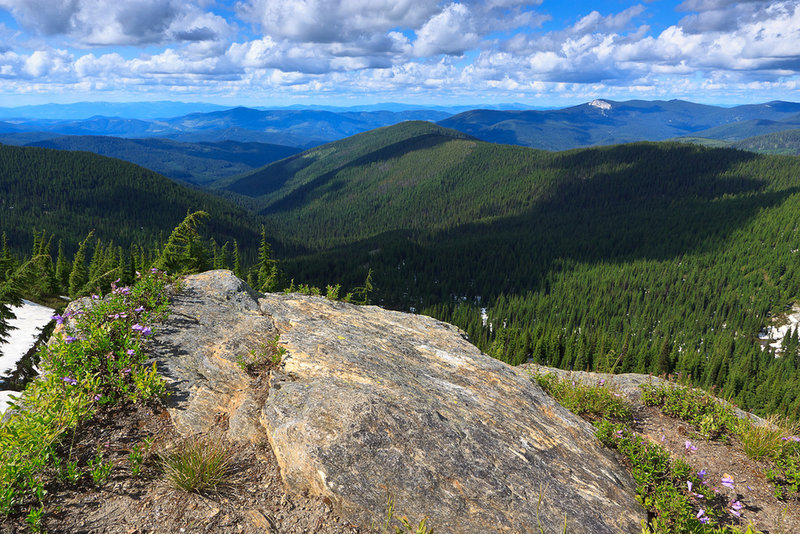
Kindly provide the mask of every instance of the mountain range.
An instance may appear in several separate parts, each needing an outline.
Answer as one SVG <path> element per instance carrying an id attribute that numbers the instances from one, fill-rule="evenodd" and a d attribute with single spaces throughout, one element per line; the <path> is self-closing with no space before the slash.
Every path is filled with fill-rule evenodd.
<path id="1" fill-rule="evenodd" d="M 549 150 L 557 150 L 640 141 L 658 141 L 672 138 L 707 139 L 738 141 L 751 137 L 800 128 L 800 103 L 773 102 L 727 108 L 682 101 L 648 101 L 634 100 L 623 102 L 599 99 L 588 103 L 562 109 L 534 110 L 510 103 L 507 109 L 465 109 L 456 106 L 419 109 L 399 104 L 386 104 L 388 109 L 378 110 L 369 105 L 351 108 L 275 109 L 270 110 L 249 108 L 213 109 L 201 108 L 197 112 L 165 118 L 153 118 L 152 114 L 186 108 L 154 105 L 154 109 L 138 117 L 97 115 L 86 118 L 53 118 L 74 115 L 84 108 L 77 104 L 60 111 L 53 106 L 29 111 L 31 118 L 12 118 L 8 110 L 0 115 L 0 134 L 36 135 L 36 142 L 59 135 L 90 135 L 141 138 L 159 137 L 190 143 L 223 141 L 256 142 L 308 148 L 377 128 L 411 120 L 431 121 L 488 142 L 527 146 Z M 110 106 L 99 106 L 97 112 L 126 110 Z M 46 112 L 52 113 L 48 118 L 36 117 Z M 12 112 L 25 112 L 15 107 Z"/>

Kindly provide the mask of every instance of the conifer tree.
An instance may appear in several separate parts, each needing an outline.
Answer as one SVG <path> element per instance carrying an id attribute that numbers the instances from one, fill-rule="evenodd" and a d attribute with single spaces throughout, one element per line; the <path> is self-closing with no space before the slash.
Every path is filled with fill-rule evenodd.
<path id="1" fill-rule="evenodd" d="M 153 265 L 157 268 L 169 272 L 185 273 L 198 271 L 205 267 L 205 251 L 200 242 L 200 238 L 197 228 L 210 215 L 202 210 L 187 214 L 184 219 L 172 232 Z"/>
<path id="2" fill-rule="evenodd" d="M 69 277 L 71 270 L 71 264 L 67 260 L 64 252 L 62 240 L 59 240 L 58 245 L 57 261 L 56 262 L 55 275 L 57 291 L 63 294 L 69 290 Z"/>
<path id="3" fill-rule="evenodd" d="M 271 258 L 271 247 L 266 238 L 266 231 L 264 226 L 261 227 L 261 242 L 259 248 L 258 262 L 255 267 L 256 275 L 255 273 L 256 290 L 266 292 L 276 291 L 278 282 L 278 273 L 277 262 Z"/>
<path id="4" fill-rule="evenodd" d="M 69 295 L 74 298 L 78 296 L 84 289 L 89 280 L 87 268 L 85 262 L 86 252 L 90 239 L 93 237 L 94 231 L 90 231 L 86 238 L 80 243 L 73 259 L 72 267 L 69 278 Z"/>

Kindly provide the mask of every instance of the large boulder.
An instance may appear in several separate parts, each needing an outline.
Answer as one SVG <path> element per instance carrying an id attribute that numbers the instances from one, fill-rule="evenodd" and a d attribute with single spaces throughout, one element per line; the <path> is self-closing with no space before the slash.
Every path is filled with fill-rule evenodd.
<path id="1" fill-rule="evenodd" d="M 288 491 L 328 496 L 340 515 L 365 526 L 379 519 L 391 495 L 399 512 L 416 524 L 425 516 L 438 533 L 541 532 L 578 532 L 606 533 L 639 532 L 644 513 L 634 498 L 635 484 L 615 455 L 601 447 L 589 425 L 557 404 L 527 377 L 478 351 L 457 328 L 430 318 L 294 294 L 257 294 L 227 271 L 214 271 L 188 277 L 152 347 L 175 392 L 170 412 L 178 428 L 187 433 L 206 431 L 223 421 L 231 438 L 252 441 L 267 439 L 272 446 Z M 270 342 L 277 331 L 286 350 L 281 365 L 259 381 L 250 377 L 235 363 L 237 358 Z"/>

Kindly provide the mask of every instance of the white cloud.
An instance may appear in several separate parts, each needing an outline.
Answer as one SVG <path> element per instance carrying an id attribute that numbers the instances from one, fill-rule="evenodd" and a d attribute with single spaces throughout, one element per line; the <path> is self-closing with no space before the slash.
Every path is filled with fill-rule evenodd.
<path id="1" fill-rule="evenodd" d="M 179 0 L 0 0 L 0 8 L 8 9 L 23 27 L 44 36 L 68 35 L 84 46 L 133 45 L 182 41 L 212 40 L 229 33 L 228 23 L 220 17 L 204 11 L 192 3 Z"/>
<path id="2" fill-rule="evenodd" d="M 452 3 L 441 12 L 430 19 L 419 29 L 413 49 L 414 54 L 419 57 L 426 57 L 441 54 L 460 54 L 478 44 L 480 38 L 475 28 L 475 23 L 468 8 L 464 4 Z"/>

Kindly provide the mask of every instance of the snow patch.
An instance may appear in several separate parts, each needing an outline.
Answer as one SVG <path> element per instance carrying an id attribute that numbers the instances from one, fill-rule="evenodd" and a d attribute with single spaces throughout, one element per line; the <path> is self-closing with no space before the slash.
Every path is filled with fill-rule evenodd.
<path id="1" fill-rule="evenodd" d="M 759 332 L 758 338 L 762 343 L 762 351 L 767 347 L 774 349 L 776 357 L 782 353 L 782 343 L 784 338 L 792 331 L 797 329 L 800 325 L 800 305 L 796 304 L 792 307 L 791 313 L 781 317 L 781 324 L 768 326 Z"/>
<path id="2" fill-rule="evenodd" d="M 16 329 L 9 330 L 5 343 L 0 344 L 0 376 L 16 367 L 16 363 L 27 353 L 37 340 L 41 329 L 49 323 L 54 312 L 54 309 L 25 300 L 21 307 L 10 307 L 16 318 L 7 322 Z"/>

